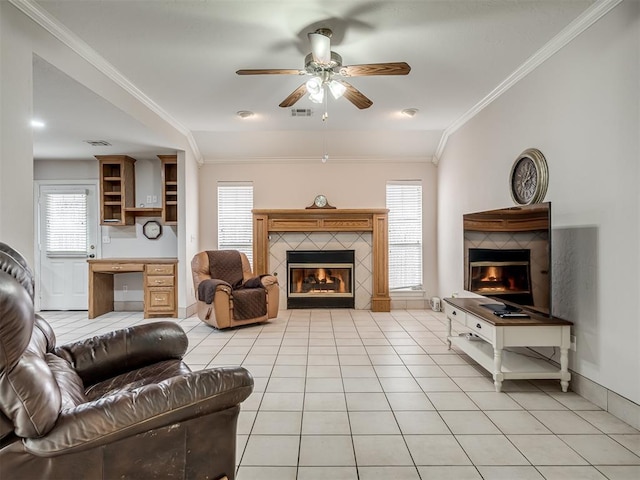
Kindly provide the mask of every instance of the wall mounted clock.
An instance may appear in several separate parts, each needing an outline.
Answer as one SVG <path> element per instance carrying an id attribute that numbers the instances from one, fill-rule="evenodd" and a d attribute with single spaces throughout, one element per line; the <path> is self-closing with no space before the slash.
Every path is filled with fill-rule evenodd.
<path id="1" fill-rule="evenodd" d="M 161 224 L 154 220 L 151 220 L 146 222 L 143 226 L 143 233 L 146 238 L 153 240 L 158 239 L 162 234 L 162 228 Z"/>
<path id="2" fill-rule="evenodd" d="M 537 149 L 532 148 L 526 150 L 520 154 L 513 164 L 510 175 L 510 192 L 513 199 L 517 204 L 524 205 L 539 203 L 543 200 L 547 192 L 549 176 L 548 171 L 548 166 L 544 155 Z"/>

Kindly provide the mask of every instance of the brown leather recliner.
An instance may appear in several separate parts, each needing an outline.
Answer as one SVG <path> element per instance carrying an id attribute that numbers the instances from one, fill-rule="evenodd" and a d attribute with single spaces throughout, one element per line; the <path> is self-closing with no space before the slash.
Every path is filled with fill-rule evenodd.
<path id="1" fill-rule="evenodd" d="M 240 367 L 217 368 L 192 372 L 181 359 L 187 348 L 188 341 L 184 331 L 174 322 L 159 322 L 132 327 L 63 346 L 56 346 L 54 333 L 46 321 L 33 312 L 33 277 L 24 259 L 10 247 L 0 242 L 0 479 L 143 479 L 170 478 L 175 479 L 234 478 L 235 462 L 236 428 L 240 404 L 253 390 L 253 379 L 245 369 Z"/>
<path id="2" fill-rule="evenodd" d="M 197 300 L 197 310 L 200 320 L 219 329 L 260 322 L 277 317 L 279 305 L 279 287 L 277 277 L 270 275 L 264 275 L 257 277 L 253 274 L 247 257 L 244 253 L 234 250 L 203 251 L 195 255 L 191 262 L 194 287 Z"/>

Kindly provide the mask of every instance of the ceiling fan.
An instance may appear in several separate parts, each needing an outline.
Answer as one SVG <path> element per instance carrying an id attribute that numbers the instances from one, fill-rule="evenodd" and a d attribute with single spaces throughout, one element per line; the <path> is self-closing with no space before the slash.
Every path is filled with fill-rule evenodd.
<path id="1" fill-rule="evenodd" d="M 411 68 L 406 62 L 400 62 L 352 65 L 342 65 L 342 57 L 331 50 L 330 39 L 333 32 L 327 28 L 321 28 L 308 35 L 312 52 L 306 56 L 304 69 L 245 69 L 236 71 L 237 75 L 263 75 L 267 74 L 304 75 L 312 77 L 301 85 L 279 104 L 280 107 L 287 108 L 293 105 L 308 92 L 311 101 L 315 103 L 322 103 L 328 90 L 336 100 L 343 96 L 358 108 L 363 109 L 369 108 L 373 102 L 353 86 L 339 77 L 373 76 L 378 75 L 406 75 L 410 72 Z"/>

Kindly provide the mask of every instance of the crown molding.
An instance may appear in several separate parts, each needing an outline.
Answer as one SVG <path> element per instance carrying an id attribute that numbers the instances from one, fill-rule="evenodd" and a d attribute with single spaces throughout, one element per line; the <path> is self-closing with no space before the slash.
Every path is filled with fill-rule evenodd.
<path id="1" fill-rule="evenodd" d="M 199 164 L 203 162 L 202 155 L 190 130 L 183 125 L 145 94 L 102 56 L 65 26 L 32 0 L 8 0 L 11 4 L 81 57 L 165 121 L 185 137 Z"/>
<path id="2" fill-rule="evenodd" d="M 205 158 L 203 164 L 208 165 L 213 164 L 217 165 L 244 164 L 297 164 L 322 163 L 321 156 L 307 156 L 303 157 L 237 157 L 215 158 Z M 428 156 L 422 157 L 401 157 L 397 158 L 383 157 L 363 157 L 341 156 L 330 156 L 326 164 L 337 163 L 348 164 L 387 163 L 418 163 L 423 164 L 434 163 L 433 158 Z"/>
<path id="3" fill-rule="evenodd" d="M 469 110 L 444 130 L 437 147 L 433 159 L 434 164 L 438 165 L 450 136 L 463 126 L 480 112 L 548 59 L 581 34 L 619 4 L 623 0 L 598 0 L 535 53 L 488 94 Z"/>

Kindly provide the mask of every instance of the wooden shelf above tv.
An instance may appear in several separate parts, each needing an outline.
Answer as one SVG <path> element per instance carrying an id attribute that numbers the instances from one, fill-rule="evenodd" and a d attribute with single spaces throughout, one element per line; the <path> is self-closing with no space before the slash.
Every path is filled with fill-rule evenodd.
<path id="1" fill-rule="evenodd" d="M 517 207 L 506 209 L 469 214 L 464 215 L 464 230 L 492 232 L 520 232 L 540 230 L 547 230 L 549 225 L 549 216 L 548 209 L 541 206 L 540 208 L 530 206 L 525 208 Z"/>

